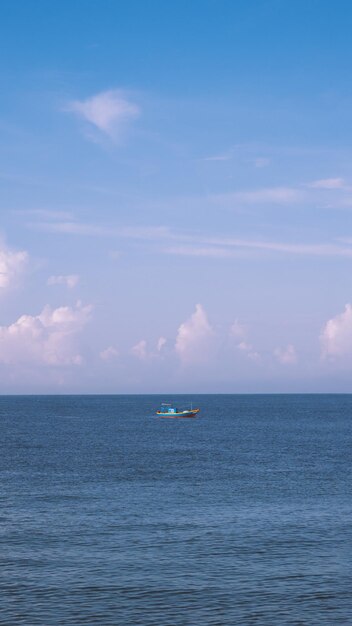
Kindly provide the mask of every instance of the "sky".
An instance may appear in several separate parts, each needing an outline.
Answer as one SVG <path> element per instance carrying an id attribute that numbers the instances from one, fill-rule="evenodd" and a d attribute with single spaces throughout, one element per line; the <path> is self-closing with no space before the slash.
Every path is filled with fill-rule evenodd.
<path id="1" fill-rule="evenodd" d="M 0 8 L 1 74 L 0 115 L 0 393 L 235 393 L 352 392 L 352 84 L 351 3 L 347 0 L 199 0 L 170 2 L 155 0 L 2 0 Z"/>

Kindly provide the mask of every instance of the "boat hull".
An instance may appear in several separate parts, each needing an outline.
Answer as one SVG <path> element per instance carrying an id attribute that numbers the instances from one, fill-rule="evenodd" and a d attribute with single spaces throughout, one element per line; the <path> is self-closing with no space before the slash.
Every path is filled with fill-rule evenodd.
<path id="1" fill-rule="evenodd" d="M 197 409 L 193 409 L 188 411 L 176 412 L 178 413 L 164 412 L 158 411 L 157 410 L 156 415 L 161 418 L 192 418 L 196 417 L 200 410 L 199 408 Z"/>

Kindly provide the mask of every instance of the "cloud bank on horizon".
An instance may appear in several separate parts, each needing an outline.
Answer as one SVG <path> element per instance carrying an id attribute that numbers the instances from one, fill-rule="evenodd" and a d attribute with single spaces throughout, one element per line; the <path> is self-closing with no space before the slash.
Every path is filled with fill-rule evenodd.
<path id="1" fill-rule="evenodd" d="M 0 392 L 229 392 L 352 391 L 349 373 L 352 363 L 352 176 L 350 88 L 344 79 L 352 58 L 347 17 L 352 11 L 347 0 L 333 10 L 328 0 L 308 5 L 300 0 L 292 7 L 271 0 L 263 5 L 224 3 L 221 7 L 197 0 L 184 12 L 183 4 L 145 6 L 140 3 L 86 5 L 85 14 L 65 1 L 53 8 L 41 6 L 43 29 L 32 14 L 33 0 L 25 5 L 15 0 L 4 17 L 3 91 L 6 95 L 0 119 L 1 236 L 0 241 Z M 21 48 L 13 44 L 29 37 L 31 45 Z M 202 14 L 202 35 L 196 27 Z M 184 24 L 181 47 L 179 24 Z"/>

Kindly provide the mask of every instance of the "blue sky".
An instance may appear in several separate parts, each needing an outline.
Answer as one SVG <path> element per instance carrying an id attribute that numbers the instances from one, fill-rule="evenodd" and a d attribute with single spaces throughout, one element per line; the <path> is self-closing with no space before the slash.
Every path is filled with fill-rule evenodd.
<path id="1" fill-rule="evenodd" d="M 264 0 L 260 1 L 198 0 L 188 2 L 81 0 L 55 2 L 6 0 L 1 4 L 0 216 L 0 393 L 127 393 L 352 391 L 350 377 L 352 361 L 352 177 L 351 7 L 349 2 Z"/>

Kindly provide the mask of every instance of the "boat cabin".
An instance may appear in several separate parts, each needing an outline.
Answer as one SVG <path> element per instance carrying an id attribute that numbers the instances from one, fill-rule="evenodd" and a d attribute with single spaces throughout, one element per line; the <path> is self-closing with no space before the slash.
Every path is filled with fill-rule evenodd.
<path id="1" fill-rule="evenodd" d="M 178 413 L 178 409 L 169 404 L 163 403 L 162 402 L 160 412 L 164 413 L 168 413 L 173 414 Z"/>

